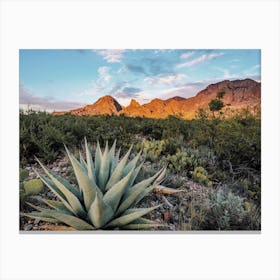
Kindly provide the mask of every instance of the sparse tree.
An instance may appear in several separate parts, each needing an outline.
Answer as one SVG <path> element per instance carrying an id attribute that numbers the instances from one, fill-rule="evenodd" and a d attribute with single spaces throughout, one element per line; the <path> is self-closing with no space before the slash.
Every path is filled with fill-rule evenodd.
<path id="1" fill-rule="evenodd" d="M 212 99 L 208 105 L 211 112 L 212 112 L 212 113 L 214 117 L 214 113 L 215 111 L 219 111 L 224 107 L 224 103 L 220 100 L 224 97 L 225 93 L 225 90 L 223 89 L 219 91 L 218 92 L 215 99 Z"/>

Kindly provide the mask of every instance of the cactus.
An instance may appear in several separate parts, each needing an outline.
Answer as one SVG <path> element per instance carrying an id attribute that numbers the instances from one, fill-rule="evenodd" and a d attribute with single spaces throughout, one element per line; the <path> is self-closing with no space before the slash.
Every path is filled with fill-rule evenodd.
<path id="1" fill-rule="evenodd" d="M 103 153 L 98 143 L 96 148 L 94 160 L 85 139 L 85 145 L 86 159 L 80 154 L 79 160 L 65 148 L 73 168 L 78 185 L 77 189 L 63 178 L 59 176 L 45 166 L 37 159 L 47 176 L 42 174 L 38 174 L 42 180 L 51 191 L 55 193 L 60 201 L 46 200 L 42 200 L 53 209 L 40 207 L 30 204 L 36 211 L 29 213 L 23 213 L 24 216 L 38 219 L 49 222 L 62 223 L 79 230 L 114 229 L 144 229 L 153 228 L 160 225 L 142 217 L 160 206 L 160 205 L 148 208 L 136 208 L 135 205 L 147 194 L 157 187 L 163 179 L 167 170 L 163 168 L 153 176 L 136 184 L 134 182 L 143 164 L 136 165 L 142 152 L 140 151 L 132 160 L 128 161 L 132 146 L 120 161 L 119 156 L 120 151 L 115 152 L 116 146 L 116 140 L 110 150 L 107 142 Z"/>
<path id="2" fill-rule="evenodd" d="M 154 140 L 150 141 L 148 140 L 144 140 L 141 145 L 142 149 L 143 149 L 143 153 L 145 157 L 153 162 L 157 161 L 158 159 L 166 149 L 167 144 L 168 144 L 167 140 Z"/>
<path id="3" fill-rule="evenodd" d="M 43 189 L 44 186 L 41 180 L 39 179 L 31 179 L 23 185 L 23 186 L 25 193 L 26 196 L 30 196 L 39 194 Z"/>

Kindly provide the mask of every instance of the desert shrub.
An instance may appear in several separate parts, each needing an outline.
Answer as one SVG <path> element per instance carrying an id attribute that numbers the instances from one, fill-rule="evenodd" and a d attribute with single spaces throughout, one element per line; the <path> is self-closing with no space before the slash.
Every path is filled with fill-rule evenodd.
<path id="1" fill-rule="evenodd" d="M 183 196 L 179 196 L 179 205 L 178 209 L 179 213 L 179 223 L 178 230 L 203 230 L 207 219 L 208 213 L 210 210 L 210 203 L 209 196 L 207 192 L 199 192 L 189 191 Z"/>
<path id="2" fill-rule="evenodd" d="M 211 210 L 208 214 L 208 221 L 210 225 L 210 228 L 215 227 L 220 230 L 237 230 L 243 228 L 244 219 L 246 215 L 246 211 L 244 208 L 244 200 L 240 196 L 236 195 L 231 192 L 228 192 L 223 189 L 215 190 L 210 192 L 210 196 Z"/>
<path id="3" fill-rule="evenodd" d="M 19 173 L 19 181 L 22 182 L 29 176 L 29 174 L 28 170 L 20 168 Z"/>
<path id="4" fill-rule="evenodd" d="M 195 181 L 206 186 L 212 186 L 212 182 L 209 180 L 209 176 L 208 173 L 203 167 L 199 166 L 197 167 L 196 167 L 192 173 L 192 177 L 194 180 Z"/>
<path id="5" fill-rule="evenodd" d="M 204 115 L 198 119 L 185 120 L 175 117 L 164 119 L 132 118 L 124 116 L 74 116 L 69 114 L 58 116 L 53 116 L 44 112 L 36 112 L 20 113 L 20 156 L 21 166 L 34 162 L 34 156 L 41 158 L 46 162 L 51 162 L 58 157 L 63 156 L 63 143 L 70 148 L 81 148 L 83 139 L 85 135 L 89 141 L 93 143 L 99 140 L 102 146 L 107 140 L 111 146 L 115 138 L 119 146 L 122 146 L 124 151 L 134 142 L 137 151 L 143 140 L 150 141 L 151 147 L 146 149 L 148 159 L 153 162 L 160 161 L 169 165 L 172 172 L 178 174 L 191 176 L 190 172 L 199 166 L 203 167 L 211 177 L 211 181 L 225 183 L 231 186 L 232 192 L 252 198 L 260 203 L 261 137 L 261 124 L 260 119 L 245 110 L 228 119 L 217 118 L 212 119 Z"/>

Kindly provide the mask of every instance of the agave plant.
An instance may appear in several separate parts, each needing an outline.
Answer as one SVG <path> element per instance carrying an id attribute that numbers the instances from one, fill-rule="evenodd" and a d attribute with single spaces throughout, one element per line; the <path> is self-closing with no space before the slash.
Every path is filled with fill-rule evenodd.
<path id="1" fill-rule="evenodd" d="M 149 229 L 160 225 L 148 219 L 142 217 L 160 206 L 160 205 L 148 208 L 135 208 L 136 204 L 151 191 L 158 186 L 165 176 L 166 169 L 164 167 L 153 176 L 135 184 L 135 180 L 143 164 L 144 163 L 137 164 L 141 155 L 141 151 L 131 160 L 128 159 L 131 152 L 132 145 L 123 158 L 119 159 L 120 149 L 116 153 L 116 140 L 110 149 L 107 142 L 103 153 L 98 142 L 94 159 L 94 161 L 88 145 L 85 138 L 85 150 L 86 158 L 84 159 L 81 153 L 79 160 L 65 147 L 68 156 L 74 171 L 79 188 L 74 187 L 66 180 L 56 174 L 45 166 L 37 159 L 46 175 L 38 174 L 40 178 L 49 189 L 56 195 L 59 200 L 43 200 L 51 209 L 43 208 L 29 203 L 36 211 L 29 213 L 25 213 L 22 215 L 29 217 L 52 223 L 62 223 L 78 230 L 113 229 Z"/>

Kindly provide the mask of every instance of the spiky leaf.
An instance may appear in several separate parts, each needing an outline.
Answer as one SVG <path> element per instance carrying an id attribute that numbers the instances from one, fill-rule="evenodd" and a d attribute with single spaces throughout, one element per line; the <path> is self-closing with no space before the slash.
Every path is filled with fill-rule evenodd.
<path id="1" fill-rule="evenodd" d="M 70 213 L 66 206 L 64 205 L 65 204 L 59 201 L 46 199 L 43 199 L 43 202 L 49 206 L 54 209 L 63 211 L 67 213 L 67 212 Z"/>
<path id="2" fill-rule="evenodd" d="M 134 169 L 140 157 L 141 153 L 141 150 L 125 167 L 123 171 L 123 176 L 127 175 L 132 169 Z"/>
<path id="3" fill-rule="evenodd" d="M 99 188 L 97 186 L 94 181 L 91 180 L 83 170 L 80 164 L 74 156 L 70 154 L 70 153 L 66 147 L 66 149 L 67 153 L 73 167 L 80 189 L 82 189 L 83 197 L 86 208 L 86 210 L 88 210 L 94 200 L 96 192 L 100 192 Z"/>
<path id="4" fill-rule="evenodd" d="M 99 173 L 99 188 L 100 188 L 103 193 L 106 185 L 109 177 L 110 167 L 110 156 L 108 146 L 108 142 L 106 142 L 106 146 L 103 154 L 101 159 L 101 163 Z"/>
<path id="5" fill-rule="evenodd" d="M 36 158 L 36 159 L 44 171 L 53 182 L 55 183 L 55 181 L 51 178 L 53 178 L 63 185 L 63 186 L 76 196 L 76 197 L 80 199 L 81 198 L 80 195 L 79 191 L 74 187 L 66 180 L 51 170 L 42 163 L 41 163 L 39 159 Z"/>
<path id="6" fill-rule="evenodd" d="M 85 141 L 86 157 L 86 163 L 85 163 L 87 167 L 88 176 L 92 181 L 96 182 L 96 177 L 94 165 L 91 153 L 90 152 L 86 138 L 85 137 Z"/>
<path id="7" fill-rule="evenodd" d="M 132 145 L 126 154 L 117 165 L 108 182 L 105 189 L 106 190 L 110 189 L 113 185 L 114 185 L 122 178 L 123 172 L 125 166 L 131 151 L 132 147 Z"/>
<path id="8" fill-rule="evenodd" d="M 132 174 L 133 170 L 122 179 L 110 188 L 104 196 L 104 201 L 112 207 L 113 211 L 117 211 L 116 210 L 121 199 L 126 189 L 126 187 Z"/>
<path id="9" fill-rule="evenodd" d="M 40 179 L 44 182 L 47 187 L 55 194 L 56 194 L 58 198 L 62 201 L 66 208 L 71 212 L 75 214 L 75 212 L 70 205 L 67 200 L 65 196 L 56 186 L 52 181 L 45 176 L 41 174 L 39 174 Z"/>
<path id="10" fill-rule="evenodd" d="M 156 174 L 151 177 L 144 180 L 138 183 L 132 187 L 127 191 L 124 197 L 124 199 L 125 199 L 131 196 L 132 194 L 133 196 L 133 193 L 139 189 L 144 189 L 151 184 L 152 184 L 152 183 L 155 179 L 156 178 L 161 174 L 162 170 L 161 168 L 161 170 L 156 173 Z"/>
<path id="11" fill-rule="evenodd" d="M 95 228 L 94 227 L 85 221 L 81 219 L 71 215 L 63 213 L 63 212 L 56 210 L 51 210 L 36 206 L 29 203 L 27 203 L 35 209 L 41 212 L 41 213 L 47 217 L 49 217 L 53 218 L 78 230 L 92 230 Z"/>
<path id="12" fill-rule="evenodd" d="M 104 202 L 100 194 L 97 194 L 94 201 L 91 206 L 88 213 L 89 217 L 89 218 L 94 226 L 97 228 L 99 228 L 106 224 L 113 216 L 114 214 L 114 212 L 110 206 Z"/>
<path id="13" fill-rule="evenodd" d="M 21 216 L 30 217 L 28 218 L 40 220 L 46 222 L 52 223 L 56 223 L 60 222 L 56 219 L 51 217 L 49 217 L 41 212 L 33 212 L 29 213 L 21 213 Z"/>
<path id="14" fill-rule="evenodd" d="M 80 201 L 77 196 L 74 195 L 69 189 L 69 185 L 73 188 L 69 183 L 65 184 L 62 183 L 62 180 L 57 179 L 57 176 L 53 175 L 52 172 L 49 171 L 47 167 L 45 167 L 38 159 L 38 161 L 45 172 L 56 186 L 63 194 L 76 215 L 81 217 L 85 217 L 86 215 L 86 213 Z"/>
<path id="15" fill-rule="evenodd" d="M 156 206 L 148 208 L 140 208 L 133 212 L 129 214 L 127 214 L 115 219 L 109 223 L 106 227 L 122 227 L 143 216 L 158 208 L 161 205 L 157 205 L 159 206 Z"/>

